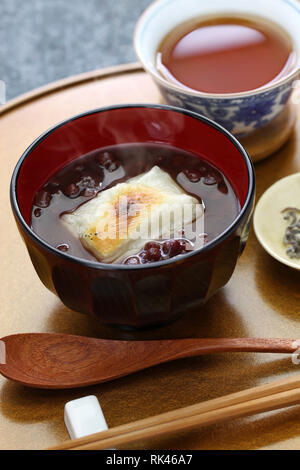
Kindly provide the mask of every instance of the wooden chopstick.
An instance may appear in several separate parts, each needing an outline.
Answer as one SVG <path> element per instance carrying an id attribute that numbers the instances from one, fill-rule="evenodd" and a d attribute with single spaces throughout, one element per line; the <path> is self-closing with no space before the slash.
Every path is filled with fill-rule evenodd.
<path id="1" fill-rule="evenodd" d="M 53 450 L 62 450 L 67 449 L 78 450 L 106 449 L 139 441 L 152 437 L 157 437 L 185 430 L 190 430 L 202 425 L 207 425 L 257 413 L 291 406 L 300 403 L 300 375 L 298 374 L 292 377 L 256 387 L 215 399 L 155 416 L 112 428 L 107 431 L 76 439 L 51 448 Z"/>

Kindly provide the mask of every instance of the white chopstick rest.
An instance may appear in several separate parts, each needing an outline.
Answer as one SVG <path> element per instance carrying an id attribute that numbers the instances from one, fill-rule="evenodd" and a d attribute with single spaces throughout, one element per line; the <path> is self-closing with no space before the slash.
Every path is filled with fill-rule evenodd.
<path id="1" fill-rule="evenodd" d="M 92 395 L 70 401 L 66 403 L 64 411 L 64 421 L 71 439 L 83 437 L 95 433 L 104 431 L 108 429 L 107 424 L 97 397 Z"/>

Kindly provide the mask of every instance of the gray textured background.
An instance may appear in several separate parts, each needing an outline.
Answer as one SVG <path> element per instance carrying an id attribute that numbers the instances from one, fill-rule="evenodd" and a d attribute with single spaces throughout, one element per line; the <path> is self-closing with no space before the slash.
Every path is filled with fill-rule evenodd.
<path id="1" fill-rule="evenodd" d="M 52 81 L 68 76 L 98 68 L 136 60 L 132 44 L 132 39 L 135 23 L 142 12 L 153 0 L 0 0 L 0 79 L 5 80 L 7 100 L 15 96 Z"/>

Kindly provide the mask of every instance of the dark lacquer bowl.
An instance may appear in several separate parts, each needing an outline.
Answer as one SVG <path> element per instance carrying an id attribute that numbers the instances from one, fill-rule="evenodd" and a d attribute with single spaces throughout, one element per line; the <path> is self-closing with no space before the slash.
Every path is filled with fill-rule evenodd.
<path id="1" fill-rule="evenodd" d="M 247 240 L 254 201 L 255 185 L 254 171 L 249 156 L 236 139 L 224 129 L 206 118 L 192 112 L 166 106 L 144 105 L 129 105 L 98 109 L 76 116 L 57 125 L 42 135 L 24 152 L 13 173 L 11 184 L 11 202 L 17 224 L 37 273 L 44 285 L 58 296 L 66 306 L 80 312 L 93 314 L 106 324 L 139 328 L 164 323 L 174 319 L 188 308 L 204 302 L 229 280 Z M 188 253 L 178 258 L 137 266 L 105 264 L 77 258 L 53 248 L 31 230 L 31 211 L 35 193 L 63 164 L 100 147 L 132 142 L 168 144 L 201 156 L 214 165 L 228 178 L 235 191 L 240 203 L 241 211 L 231 225 L 215 239 L 200 249 Z"/>

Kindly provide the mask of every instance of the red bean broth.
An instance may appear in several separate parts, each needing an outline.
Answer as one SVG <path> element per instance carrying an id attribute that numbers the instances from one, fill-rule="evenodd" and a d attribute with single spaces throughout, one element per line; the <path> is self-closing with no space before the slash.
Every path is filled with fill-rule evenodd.
<path id="1" fill-rule="evenodd" d="M 66 212 L 72 212 L 82 204 L 93 198 L 100 192 L 137 175 L 149 171 L 155 164 L 167 172 L 186 192 L 202 201 L 205 207 L 205 232 L 197 234 L 203 239 L 204 243 L 211 241 L 224 231 L 235 219 L 240 209 L 238 200 L 227 178 L 216 168 L 203 159 L 195 155 L 177 148 L 160 144 L 123 144 L 96 150 L 75 160 L 53 175 L 36 194 L 32 210 L 32 229 L 49 244 L 64 252 L 80 258 L 97 261 L 93 255 L 83 247 L 79 239 L 73 235 L 61 221 L 60 216 Z M 135 255 L 122 261 L 126 264 L 132 265 L 148 263 L 170 258 L 180 255 L 193 248 L 193 244 L 182 234 L 174 234 L 174 239 L 168 240 L 156 240 L 146 243 L 143 249 Z"/>

